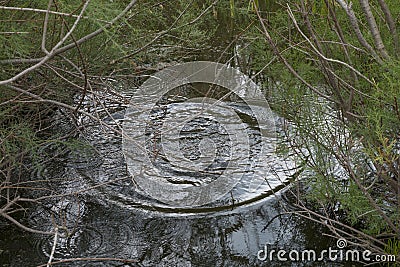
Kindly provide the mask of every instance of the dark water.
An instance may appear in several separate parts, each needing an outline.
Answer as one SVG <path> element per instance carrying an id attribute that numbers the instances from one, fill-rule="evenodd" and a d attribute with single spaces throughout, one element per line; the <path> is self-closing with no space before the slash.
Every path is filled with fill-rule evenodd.
<path id="1" fill-rule="evenodd" d="M 302 219 L 291 213 L 290 186 L 293 164 L 292 159 L 271 155 L 265 166 L 254 166 L 260 169 L 268 169 L 266 183 L 262 183 L 255 189 L 249 187 L 246 177 L 234 187 L 231 193 L 217 201 L 201 207 L 189 208 L 171 208 L 144 194 L 130 177 L 122 151 L 121 136 L 98 124 L 85 126 L 79 138 L 93 146 L 78 145 L 67 153 L 55 157 L 33 173 L 31 179 L 39 181 L 35 186 L 49 189 L 55 197 L 41 201 L 41 205 L 32 205 L 26 214 L 19 214 L 23 222 L 32 228 L 45 231 L 53 231 L 54 225 L 63 226 L 68 230 L 60 229 L 53 256 L 53 261 L 77 258 L 106 258 L 129 259 L 136 262 L 126 263 L 117 260 L 87 261 L 76 261 L 60 264 L 56 266 L 343 266 L 343 264 L 328 262 L 283 262 L 276 259 L 262 261 L 256 257 L 263 248 L 292 250 L 313 249 L 317 251 L 336 246 L 336 241 L 322 235 L 326 230 L 321 225 Z M 0 227 L 0 266 L 35 266 L 47 263 L 54 244 L 54 237 L 28 233 L 3 223 Z M 199 118 L 188 122 L 181 133 L 181 149 L 189 156 L 199 157 L 199 140 L 207 137 L 213 139 L 222 158 L 227 145 L 226 136 L 223 131 L 216 131 L 215 123 Z M 246 132 L 250 137 L 251 157 L 255 157 L 259 148 L 259 131 L 246 105 L 236 101 L 228 100 L 232 107 L 246 125 Z M 182 180 L 206 182 L 214 177 L 197 177 L 189 173 L 174 172 L 169 162 L 161 160 L 153 164 L 168 170 L 175 182 Z M 174 110 L 182 99 L 194 97 L 192 91 L 179 88 L 180 100 L 170 99 L 163 104 L 167 110 Z M 104 121 L 116 128 L 123 120 L 124 108 L 110 116 L 105 115 Z M 47 191 L 31 191 L 33 197 L 43 196 Z M 68 122 L 61 121 L 57 127 L 68 127 Z M 163 120 L 164 116 L 155 114 L 153 120 Z M 151 148 L 159 144 L 155 141 L 149 142 Z M 250 175 L 252 168 L 243 169 Z M 155 130 L 148 128 L 148 136 Z M 279 117 L 277 122 L 279 130 Z"/>
<path id="2" fill-rule="evenodd" d="M 86 200 L 83 213 L 76 226 L 76 231 L 67 238 L 62 238 L 58 240 L 56 252 L 53 258 L 58 259 L 82 257 L 109 257 L 133 259 L 137 260 L 138 264 L 124 264 L 112 261 L 102 262 L 75 262 L 61 266 L 342 266 L 325 263 L 308 263 L 302 262 L 292 263 L 261 261 L 257 260 L 257 252 L 266 244 L 270 244 L 272 248 L 300 249 L 305 248 L 318 250 L 333 245 L 326 239 L 321 239 L 322 230 L 316 226 L 289 215 L 276 216 L 285 211 L 281 204 L 274 199 L 268 199 L 257 205 L 223 214 L 212 213 L 205 216 L 169 216 L 156 212 L 145 212 L 137 210 L 127 210 L 117 206 L 100 204 L 93 200 Z M 53 237 L 47 238 L 17 231 L 14 227 L 2 228 L 3 237 L 0 244 L 2 248 L 6 248 L 0 256 L 4 266 L 34 266 L 40 263 L 46 263 L 53 243 Z M 74 204 L 66 205 L 67 212 L 75 213 L 73 209 Z"/>
<path id="3" fill-rule="evenodd" d="M 102 262 L 75 262 L 61 266 L 283 266 L 341 266 L 325 263 L 311 263 L 299 262 L 295 263 L 263 262 L 256 259 L 257 252 L 267 244 L 271 244 L 271 248 L 303 249 L 304 247 L 318 249 L 331 245 L 326 239 L 320 239 L 321 230 L 317 227 L 292 216 L 275 216 L 284 211 L 278 202 L 272 199 L 250 208 L 232 212 L 228 214 L 208 214 L 208 216 L 184 216 L 174 217 L 166 216 L 160 213 L 150 213 L 134 210 L 128 211 L 117 206 L 99 204 L 94 201 L 86 201 L 85 206 L 86 212 L 82 216 L 76 226 L 76 232 L 71 234 L 69 238 L 59 238 L 54 259 L 85 257 L 109 257 L 133 259 L 137 260 L 138 264 L 124 264 L 112 261 Z M 53 243 L 53 237 L 46 238 L 21 232 L 11 228 L 2 228 L 2 233 L 8 233 L 2 239 L 0 244 L 2 248 L 8 248 L 0 254 L 4 266 L 34 266 L 40 263 L 46 263 Z"/>

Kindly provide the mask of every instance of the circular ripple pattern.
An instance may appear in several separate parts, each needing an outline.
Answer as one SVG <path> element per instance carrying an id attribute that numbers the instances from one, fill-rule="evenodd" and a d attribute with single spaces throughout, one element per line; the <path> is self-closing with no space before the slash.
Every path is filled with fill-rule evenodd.
<path id="1" fill-rule="evenodd" d="M 129 171 L 136 183 L 144 193 L 171 207 L 196 207 L 205 205 L 218 200 L 229 192 L 245 177 L 248 183 L 252 183 L 252 178 L 248 173 L 257 173 L 258 161 L 264 161 L 268 155 L 273 154 L 275 148 L 273 144 L 275 131 L 274 118 L 263 94 L 255 83 L 244 74 L 233 68 L 213 62 L 191 62 L 167 68 L 151 76 L 139 89 L 133 97 L 125 115 L 123 127 L 123 151 Z M 260 133 L 259 153 L 255 156 L 251 149 L 251 139 L 248 133 L 246 124 L 231 105 L 226 102 L 227 98 L 237 98 L 248 107 L 257 122 L 257 128 Z M 208 93 L 201 97 L 194 97 L 174 102 L 165 101 L 170 91 L 183 86 L 190 86 L 196 83 L 210 84 L 210 88 Z M 216 98 L 212 98 L 213 85 L 227 89 L 229 93 Z M 264 182 L 256 178 L 255 183 Z"/>
<path id="2" fill-rule="evenodd" d="M 95 222 L 95 223 L 78 227 L 74 232 L 69 234 L 67 237 L 63 234 L 58 237 L 55 252 L 53 256 L 55 260 L 57 259 L 84 257 L 110 257 L 122 253 L 132 237 L 132 233 L 130 228 L 127 224 L 115 223 L 116 224 L 109 223 Z M 50 237 L 42 239 L 38 245 L 41 252 L 48 258 L 52 250 L 54 239 L 52 235 Z"/>

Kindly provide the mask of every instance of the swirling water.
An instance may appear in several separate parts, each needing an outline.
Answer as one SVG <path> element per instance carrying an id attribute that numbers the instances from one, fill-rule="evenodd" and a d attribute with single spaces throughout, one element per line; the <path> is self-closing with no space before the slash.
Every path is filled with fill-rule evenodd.
<path id="1" fill-rule="evenodd" d="M 246 178 L 254 169 L 251 160 L 248 168 L 243 168 L 244 177 L 231 191 L 219 200 L 200 207 L 190 208 L 171 208 L 145 194 L 130 176 L 121 147 L 122 138 L 101 125 L 86 126 L 80 137 L 94 146 L 68 153 L 60 158 L 47 163 L 32 176 L 43 182 L 40 186 L 47 187 L 59 195 L 36 207 L 32 207 L 27 224 L 33 228 L 46 231 L 54 229 L 54 225 L 63 225 L 67 230 L 61 229 L 52 256 L 54 262 L 65 259 L 81 258 L 85 260 L 64 263 L 60 266 L 315 266 L 313 262 L 302 262 L 286 263 L 275 260 L 260 261 L 256 254 L 267 244 L 273 248 L 298 249 L 324 249 L 332 245 L 332 239 L 321 237 L 322 229 L 319 225 L 300 219 L 289 212 L 291 209 L 284 192 L 293 174 L 293 164 L 292 159 L 270 155 L 256 170 L 268 169 L 268 174 L 274 173 L 266 179 L 262 172 L 259 176 L 266 181 L 253 188 Z M 54 236 L 44 236 L 23 232 L 11 226 L 0 227 L 2 234 L 0 240 L 0 262 L 5 266 L 34 266 L 48 262 L 54 244 Z M 224 168 L 227 150 L 227 135 L 216 121 L 198 118 L 188 121 L 180 133 L 180 148 L 187 158 L 197 159 L 203 154 L 201 140 L 212 139 L 214 144 L 211 149 L 218 152 L 209 173 L 217 173 Z M 241 118 L 249 139 L 250 158 L 256 154 L 259 148 L 259 132 L 248 106 L 231 99 L 227 103 Z M 161 158 L 153 164 L 169 173 L 169 182 L 184 186 L 196 186 L 216 178 L 211 174 L 200 176 L 175 170 L 169 161 Z M 183 100 L 193 96 L 193 92 L 184 92 L 179 88 L 179 94 L 173 91 L 173 98 L 163 103 L 160 109 L 166 108 L 178 116 L 183 116 L 187 110 L 178 106 Z M 151 152 L 160 143 L 151 139 L 157 127 L 146 129 L 149 140 L 147 149 Z M 153 121 L 165 119 L 165 115 L 154 110 Z M 124 110 L 113 114 L 113 118 L 123 118 Z M 110 259 L 133 259 L 133 264 Z M 95 258 L 110 258 L 102 261 L 88 261 Z M 119 123 L 106 117 L 105 122 Z M 318 266 L 335 266 L 325 262 Z"/>

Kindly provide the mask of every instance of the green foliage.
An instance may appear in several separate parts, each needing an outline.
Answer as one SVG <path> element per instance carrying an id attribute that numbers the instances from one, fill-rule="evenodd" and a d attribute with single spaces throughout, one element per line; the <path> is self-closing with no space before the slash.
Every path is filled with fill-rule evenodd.
<path id="1" fill-rule="evenodd" d="M 279 147 L 279 152 L 288 154 L 288 149 L 296 150 L 308 176 L 304 181 L 308 189 L 307 199 L 323 207 L 340 205 L 350 223 L 374 236 L 391 230 L 355 181 L 359 181 L 373 198 L 375 202 L 394 222 L 399 221 L 398 199 L 394 188 L 399 169 L 398 137 L 400 132 L 400 63 L 396 58 L 394 40 L 383 19 L 378 19 L 378 26 L 391 58 L 381 65 L 362 49 L 349 24 L 347 16 L 333 1 L 305 1 L 306 13 L 294 12 L 298 25 L 313 45 L 318 46 L 312 35 L 319 40 L 319 51 L 327 57 L 344 62 L 354 67 L 370 81 L 359 76 L 356 80 L 350 68 L 336 62 L 323 62 L 312 46 L 297 30 L 287 15 L 286 3 L 293 7 L 300 1 L 279 0 L 237 1 L 219 1 L 211 7 L 212 1 L 141 1 L 119 22 L 105 30 L 105 25 L 123 9 L 126 1 L 105 1 L 93 0 L 67 43 L 71 43 L 100 28 L 104 28 L 104 33 L 75 48 L 63 53 L 64 58 L 55 57 L 50 63 L 53 69 L 44 67 L 18 81 L 18 85 L 47 98 L 70 103 L 74 92 L 71 82 L 83 86 L 82 78 L 70 63 L 72 62 L 92 79 L 112 75 L 128 74 L 148 68 L 150 72 L 156 69 L 159 62 L 198 60 L 217 60 L 233 64 L 236 52 L 245 64 L 237 63 L 241 67 L 248 64 L 249 74 L 261 72 L 260 81 L 267 90 L 269 101 L 274 111 L 289 120 L 293 127 L 287 134 L 291 148 Z M 94 153 L 91 147 L 70 139 L 65 141 L 54 135 L 44 137 L 38 134 L 44 111 L 51 108 L 32 103 L 14 101 L 19 94 L 5 88 L 0 89 L 0 111 L 0 159 L 17 167 L 17 155 L 29 150 L 29 157 L 34 158 L 40 147 L 49 142 L 70 149 L 72 157 Z M 40 50 L 43 31 L 44 13 L 12 10 L 0 10 L 0 32 L 9 32 L 0 36 L 0 59 L 44 57 L 44 52 Z M 50 14 L 45 48 L 51 49 L 75 22 L 75 17 Z M 299 75 L 316 89 L 333 100 L 326 100 L 300 82 L 278 59 L 268 45 L 256 11 L 260 14 L 276 47 Z M 57 12 L 79 14 L 83 2 L 79 0 L 55 2 Z M 10 6 L 47 9 L 48 0 L 28 1 L 9 1 Z M 367 41 L 373 43 L 358 1 L 352 5 Z M 1 67 L 0 78 L 5 79 L 27 67 L 23 64 L 9 64 Z M 334 28 L 335 20 L 325 3 L 331 3 L 338 23 L 341 27 L 343 40 Z M 387 1 L 394 17 L 399 17 L 400 9 L 396 3 Z M 389 241 L 387 249 L 398 253 L 399 241 Z M 313 29 L 308 29 L 303 14 L 307 14 Z M 70 79 L 69 83 L 54 72 L 54 68 Z M 352 162 L 344 162 L 337 156 L 344 154 Z M 369 172 L 367 163 L 374 165 L 377 170 Z M 44 117 L 51 117 L 51 109 Z M 328 76 L 327 67 L 334 77 Z M 347 112 L 357 115 L 352 117 Z"/>
<path id="2" fill-rule="evenodd" d="M 385 221 L 355 181 L 359 181 L 378 207 L 397 225 L 400 218 L 398 207 L 398 192 L 396 188 L 399 170 L 399 152 L 400 115 L 398 102 L 400 97 L 400 64 L 394 54 L 393 39 L 383 19 L 377 22 L 384 42 L 392 58 L 382 65 L 372 59 L 370 55 L 357 49 L 360 45 L 351 28 L 347 16 L 339 6 L 334 7 L 337 23 L 341 26 L 343 37 L 346 43 L 346 53 L 337 32 L 333 30 L 334 18 L 329 13 L 324 1 L 304 1 L 315 38 L 319 40 L 319 49 L 326 57 L 345 62 L 354 67 L 370 80 L 373 85 L 360 76 L 356 81 L 349 68 L 337 63 L 323 63 L 312 47 L 296 29 L 288 17 L 285 8 L 274 10 L 273 15 L 266 14 L 268 31 L 281 54 L 299 75 L 318 90 L 332 98 L 336 103 L 319 97 L 315 92 L 307 89 L 280 63 L 272 61 L 274 55 L 267 49 L 268 45 L 264 38 L 260 37 L 261 28 L 250 29 L 245 37 L 252 42 L 248 54 L 253 55 L 253 68 L 263 73 L 267 78 L 263 85 L 268 89 L 269 100 L 273 109 L 292 123 L 293 129 L 287 133 L 292 148 L 299 156 L 299 162 L 307 162 L 307 178 L 302 181 L 309 188 L 307 198 L 317 205 L 335 207 L 337 202 L 351 224 L 374 236 L 391 230 Z M 373 43 L 365 18 L 358 3 L 354 3 L 353 8 L 359 19 L 361 30 L 368 42 Z M 295 16 L 300 29 L 304 32 L 316 48 L 309 29 L 300 13 L 295 12 Z M 339 104 L 350 100 L 350 111 L 358 117 L 351 117 L 344 112 L 345 105 Z M 398 16 L 400 9 L 389 3 L 393 16 Z M 337 88 L 328 80 L 333 78 L 326 73 L 327 68 L 333 73 Z M 352 93 L 349 85 L 356 89 Z M 350 159 L 348 163 L 342 157 Z M 289 4 L 294 12 L 294 5 Z M 371 166 L 377 168 L 372 171 Z"/>
<path id="3" fill-rule="evenodd" d="M 29 126 L 23 123 L 13 124 L 6 132 L 4 129 L 0 131 L 0 137 L 3 141 L 1 144 L 1 150 L 4 156 L 6 155 L 12 157 L 16 156 L 22 149 L 26 149 L 29 151 L 36 150 L 37 143 L 37 139 L 36 135 Z"/>
<path id="4" fill-rule="evenodd" d="M 353 225 L 359 224 L 361 221 L 367 228 L 367 233 L 374 235 L 376 235 L 385 228 L 385 223 L 380 217 L 376 210 L 373 209 L 365 196 L 354 183 L 355 182 L 350 182 L 347 192 L 337 195 L 340 202 L 342 206 L 348 213 L 347 218 L 351 223 Z"/>
<path id="5" fill-rule="evenodd" d="M 394 239 L 389 239 L 385 247 L 384 251 L 389 255 L 399 255 L 400 253 L 400 240 Z M 397 265 L 394 266 L 398 266 L 398 263 Z M 388 265 L 389 267 L 389 264 Z"/>
<path id="6" fill-rule="evenodd" d="M 63 53 L 61 57 L 56 57 L 49 62 L 51 67 L 43 66 L 20 79 L 16 85 L 43 98 L 70 104 L 76 91 L 72 83 L 82 87 L 86 84 L 77 72 L 76 66 L 89 77 L 98 77 L 107 76 L 110 72 L 114 75 L 126 73 L 130 75 L 139 67 L 145 66 L 154 70 L 159 62 L 180 61 L 190 58 L 196 59 L 204 47 L 212 48 L 211 44 L 217 34 L 218 16 L 224 13 L 224 2 L 203 12 L 214 1 L 167 1 L 161 2 L 153 0 L 135 5 L 126 16 L 111 27 L 105 28 L 108 22 L 120 13 L 126 6 L 126 1 L 106 1 L 92 0 L 77 27 L 63 45 L 69 44 L 101 28 L 105 29 L 102 34 L 80 45 Z M 80 154 L 88 152 L 82 144 L 77 144 L 72 140 L 66 141 L 60 138 L 56 133 L 42 132 L 54 112 L 55 107 L 49 104 L 42 105 L 32 102 L 23 102 L 30 99 L 3 86 L 0 91 L 0 114 L 1 136 L 0 149 L 2 166 L 6 165 L 18 169 L 22 158 L 33 162 L 39 157 L 37 151 L 50 142 L 54 145 L 66 147 Z M 0 9 L 0 60 L 38 58 L 46 55 L 41 49 L 45 13 L 28 10 L 8 10 Z M 46 38 L 46 50 L 52 49 L 73 25 L 85 2 L 78 0 L 71 1 L 54 1 L 50 9 L 65 15 L 49 14 Z M 30 64 L 2 64 L 0 80 L 6 79 L 25 69 Z M 41 0 L 30 3 L 23 1 L 8 1 L 7 5 L 21 8 L 47 10 L 48 1 Z"/>

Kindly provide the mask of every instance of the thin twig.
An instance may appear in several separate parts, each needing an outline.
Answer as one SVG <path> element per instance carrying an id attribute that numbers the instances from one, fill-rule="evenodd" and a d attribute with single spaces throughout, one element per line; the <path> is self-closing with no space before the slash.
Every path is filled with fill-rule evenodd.
<path id="1" fill-rule="evenodd" d="M 306 86 L 314 92 L 318 94 L 320 96 L 328 100 L 334 102 L 332 103 L 341 104 L 336 100 L 334 99 L 330 96 L 324 93 L 317 89 L 303 78 L 293 67 L 286 59 L 282 54 L 275 43 L 274 42 L 267 29 L 263 19 L 260 14 L 258 10 L 256 8 L 256 12 L 262 27 L 265 36 L 267 41 L 272 49 L 274 53 L 278 58 L 287 68 L 290 72 Z"/>
<path id="2" fill-rule="evenodd" d="M 53 244 L 51 252 L 49 258 L 47 265 L 47 267 L 50 267 L 48 266 L 52 265 L 52 262 L 56 248 L 58 240 L 58 227 L 55 227 L 55 229 Z"/>
<path id="3" fill-rule="evenodd" d="M 17 226 L 24 230 L 28 232 L 39 234 L 48 235 L 53 235 L 54 233 L 55 232 L 50 232 L 42 231 L 30 228 L 22 224 L 12 217 L 7 214 L 3 212 L 0 212 L 0 216 L 2 216 L 6 219 L 10 221 Z"/>
<path id="4" fill-rule="evenodd" d="M 74 15 L 72 14 L 54 11 L 48 10 L 38 9 L 32 8 L 16 7 L 4 6 L 0 6 L 0 9 L 5 10 L 24 11 L 34 12 L 39 13 L 46 13 L 50 14 L 63 16 L 68 17 L 78 18 L 78 15 Z M 94 19 L 94 20 L 102 22 L 109 23 L 109 21 L 98 19 Z M 93 20 L 93 18 L 86 16 L 81 17 L 84 19 L 88 19 Z"/>
<path id="5" fill-rule="evenodd" d="M 375 84 L 369 78 L 364 75 L 359 71 L 352 66 L 345 62 L 335 59 L 328 58 L 323 55 L 312 43 L 309 39 L 303 32 L 298 25 L 293 13 L 289 5 L 287 5 L 289 14 L 295 26 L 298 31 L 303 37 L 309 43 L 311 47 L 315 52 L 316 53 L 325 60 L 330 62 L 337 63 L 346 67 L 353 71 L 358 75 L 364 79 L 369 83 L 374 86 Z"/>

